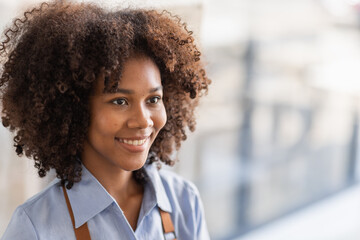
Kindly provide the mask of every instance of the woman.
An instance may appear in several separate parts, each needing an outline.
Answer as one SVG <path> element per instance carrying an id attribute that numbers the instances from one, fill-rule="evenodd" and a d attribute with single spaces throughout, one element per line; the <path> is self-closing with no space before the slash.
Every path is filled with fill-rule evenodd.
<path id="1" fill-rule="evenodd" d="M 210 81 L 206 76 L 191 34 L 181 22 L 165 12 L 161 14 L 154 11 L 128 9 L 114 12 L 108 12 L 93 4 L 83 4 L 58 1 L 51 3 L 43 3 L 40 8 L 24 13 L 25 18 L 16 20 L 13 27 L 5 32 L 5 39 L 0 47 L 3 67 L 0 80 L 3 109 L 2 124 L 15 132 L 14 140 L 17 154 L 33 158 L 40 177 L 44 177 L 50 169 L 54 169 L 57 177 L 47 188 L 17 208 L 2 239 L 165 239 L 209 239 L 202 204 L 195 186 L 172 173 L 157 169 L 160 162 L 170 165 L 175 164 L 174 153 L 186 138 L 185 129 L 193 131 L 195 126 L 194 109 L 200 96 L 206 93 Z"/>

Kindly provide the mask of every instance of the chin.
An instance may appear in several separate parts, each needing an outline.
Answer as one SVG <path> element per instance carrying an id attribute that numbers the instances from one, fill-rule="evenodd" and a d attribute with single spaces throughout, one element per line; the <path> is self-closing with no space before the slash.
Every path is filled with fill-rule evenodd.
<path id="1" fill-rule="evenodd" d="M 124 170 L 128 171 L 135 171 L 141 169 L 144 165 L 143 163 L 142 165 L 128 167 L 128 168 Z"/>
<path id="2" fill-rule="evenodd" d="M 138 170 L 143 167 L 146 161 L 146 159 L 139 161 L 133 161 L 129 164 L 127 164 L 120 167 L 127 171 L 134 171 Z"/>

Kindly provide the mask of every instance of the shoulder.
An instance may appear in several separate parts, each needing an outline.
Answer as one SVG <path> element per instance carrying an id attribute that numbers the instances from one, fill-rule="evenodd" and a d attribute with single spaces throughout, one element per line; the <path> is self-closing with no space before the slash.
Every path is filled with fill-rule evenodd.
<path id="1" fill-rule="evenodd" d="M 59 180 L 55 179 L 50 185 L 18 207 L 15 211 L 3 236 L 2 240 L 9 239 L 40 239 L 44 234 L 48 234 L 48 232 L 58 228 L 60 222 L 65 222 L 67 221 L 65 213 L 67 213 L 66 206 Z M 27 238 L 28 234 L 32 237 Z"/>
<path id="2" fill-rule="evenodd" d="M 196 186 L 191 182 L 187 180 L 173 172 L 166 170 L 159 170 L 160 178 L 168 199 L 174 211 L 180 214 L 185 216 L 189 216 L 189 214 L 193 214 L 199 210 L 199 203 L 201 202 L 199 192 Z"/>
<path id="3" fill-rule="evenodd" d="M 15 211 L 5 232 L 1 239 L 2 240 L 17 240 L 29 238 L 34 239 L 38 239 L 38 237 L 34 226 L 31 220 L 22 207 L 23 206 L 19 206 Z"/>
<path id="4" fill-rule="evenodd" d="M 178 229 L 177 234 L 179 235 L 179 239 L 209 239 L 209 236 L 204 215 L 203 207 L 199 192 L 197 188 L 191 181 L 187 180 L 173 172 L 166 170 L 159 170 L 160 178 L 170 203 L 172 207 L 172 215 L 174 219 L 175 229 Z"/>
<path id="5" fill-rule="evenodd" d="M 30 216 L 28 217 L 33 217 L 33 216 L 43 212 L 44 211 L 48 211 L 49 207 L 58 205 L 58 203 L 63 199 L 61 198 L 62 194 L 61 187 L 60 183 L 58 179 L 54 179 L 46 188 L 29 199 L 24 203 L 17 208 L 22 209 Z"/>
<path id="6" fill-rule="evenodd" d="M 171 171 L 163 169 L 162 168 L 159 172 L 160 178 L 164 187 L 167 191 L 171 191 L 174 194 L 180 196 L 184 195 L 188 195 L 190 197 L 195 198 L 199 197 L 199 192 L 196 186 L 190 181 L 185 179 L 181 176 Z"/>

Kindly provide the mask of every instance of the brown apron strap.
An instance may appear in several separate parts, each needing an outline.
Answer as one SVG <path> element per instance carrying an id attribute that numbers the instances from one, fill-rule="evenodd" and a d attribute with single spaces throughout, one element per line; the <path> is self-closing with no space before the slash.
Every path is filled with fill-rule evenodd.
<path id="1" fill-rule="evenodd" d="M 164 211 L 163 210 L 159 208 L 160 213 L 163 227 L 164 235 L 164 236 L 169 233 L 173 233 L 174 238 L 172 239 L 176 240 L 176 238 L 174 226 L 169 213 Z"/>
<path id="2" fill-rule="evenodd" d="M 87 223 L 85 223 L 81 226 L 79 228 L 75 228 L 75 222 L 73 213 L 67 193 L 66 189 L 65 189 L 64 185 L 62 186 L 66 202 L 67 207 L 70 215 L 73 227 L 75 234 L 77 240 L 91 240 Z M 176 238 L 174 226 L 169 213 L 164 211 L 159 208 L 160 213 L 161 217 L 164 234 L 173 233 L 174 237 L 174 240 L 176 240 Z"/>
<path id="3" fill-rule="evenodd" d="M 70 203 L 67 193 L 66 189 L 65 189 L 64 185 L 62 186 L 66 202 L 67 206 L 71 219 L 73 227 L 75 234 L 77 240 L 91 240 L 87 223 L 85 223 L 81 226 L 79 228 L 75 228 L 75 222 L 73 212 Z"/>

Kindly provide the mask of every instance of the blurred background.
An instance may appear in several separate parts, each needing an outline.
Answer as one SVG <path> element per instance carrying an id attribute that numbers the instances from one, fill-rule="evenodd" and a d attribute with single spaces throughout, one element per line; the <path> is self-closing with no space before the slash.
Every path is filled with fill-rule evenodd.
<path id="1" fill-rule="evenodd" d="M 212 239 L 263 240 L 360 240 L 360 174 L 359 153 L 360 67 L 360 0 L 189 0 L 185 1 L 167 0 L 97 1 L 110 9 L 116 6 L 142 6 L 170 10 L 180 16 L 194 32 L 206 63 L 209 77 L 213 80 L 208 96 L 204 98 L 198 110 L 198 120 L 197 131 L 190 134 L 179 153 L 180 162 L 172 169 L 196 184 L 200 191 L 204 205 L 207 222 Z M 0 126 L 0 237 L 4 231 L 15 208 L 47 185 L 53 175 L 41 180 L 37 176 L 31 160 L 17 157 L 12 146 L 12 135 Z M 23 10 L 41 1 L 35 0 L 0 0 L 0 24 L 1 30 L 10 25 L 13 17 L 22 15 Z"/>

